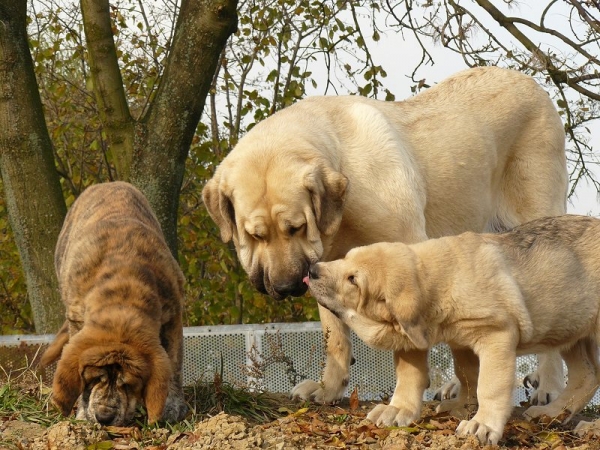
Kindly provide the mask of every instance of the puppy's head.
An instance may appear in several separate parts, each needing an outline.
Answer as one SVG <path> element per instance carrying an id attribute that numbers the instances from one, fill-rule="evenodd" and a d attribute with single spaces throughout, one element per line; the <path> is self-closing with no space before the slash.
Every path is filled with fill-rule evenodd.
<path id="1" fill-rule="evenodd" d="M 145 404 L 148 414 L 148 419 L 151 423 L 160 419 L 165 405 L 171 374 L 170 360 L 160 343 L 140 347 L 135 344 L 116 343 L 92 337 L 86 330 L 82 330 L 65 345 L 55 373 L 53 385 L 53 401 L 65 416 L 69 415 L 77 398 L 81 395 L 77 417 L 106 425 L 123 426 L 133 419 L 138 402 Z"/>
<path id="2" fill-rule="evenodd" d="M 369 333 L 360 328 L 380 329 L 376 334 L 380 335 L 385 325 L 387 331 L 399 333 L 408 338 L 413 346 L 419 349 L 426 349 L 430 346 L 427 327 L 424 315 L 425 300 L 419 282 L 419 263 L 417 257 L 408 246 L 401 244 L 380 243 L 353 249 L 342 259 L 330 262 L 313 264 L 309 271 L 309 276 L 305 279 L 318 302 L 355 330 L 360 337 L 367 341 L 375 332 Z M 395 343 L 389 346 L 399 346 Z"/>

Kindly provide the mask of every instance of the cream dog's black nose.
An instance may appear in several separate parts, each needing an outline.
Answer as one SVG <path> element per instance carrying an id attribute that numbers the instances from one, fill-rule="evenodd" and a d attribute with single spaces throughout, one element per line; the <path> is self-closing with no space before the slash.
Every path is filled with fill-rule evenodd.
<path id="1" fill-rule="evenodd" d="M 317 264 L 312 264 L 309 268 L 309 275 L 310 279 L 318 279 L 319 277 L 319 272 Z"/>

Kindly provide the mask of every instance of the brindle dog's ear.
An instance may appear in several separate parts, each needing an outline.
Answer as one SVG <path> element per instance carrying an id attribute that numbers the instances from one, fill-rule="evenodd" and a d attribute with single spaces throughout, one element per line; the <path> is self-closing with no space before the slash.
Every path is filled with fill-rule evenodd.
<path id="1" fill-rule="evenodd" d="M 61 412 L 65 417 L 69 416 L 75 402 L 83 390 L 83 381 L 81 378 L 79 368 L 80 356 L 83 349 L 79 348 L 76 342 L 72 341 L 64 347 L 61 358 L 58 363 L 53 382 L 53 392 L 52 399 Z"/>
<path id="2" fill-rule="evenodd" d="M 149 423 L 153 423 L 161 419 L 165 406 L 169 390 L 170 381 L 172 374 L 170 360 L 166 352 L 162 349 L 158 349 L 155 354 L 151 355 L 151 361 L 150 376 L 144 388 L 144 402 L 147 411 Z"/>
<path id="3" fill-rule="evenodd" d="M 418 350 L 426 350 L 430 347 L 427 323 L 423 316 L 425 305 L 419 280 L 418 267 L 414 260 L 414 255 L 410 254 L 398 261 L 403 267 L 393 269 L 396 264 L 392 264 L 388 267 L 387 280 L 385 288 L 385 297 L 386 305 L 396 323 L 394 325 L 400 328 Z"/>
<path id="4" fill-rule="evenodd" d="M 216 174 L 208 181 L 202 191 L 203 201 L 209 214 L 220 230 L 222 239 L 225 243 L 229 242 L 232 238 L 235 225 L 235 213 L 232 202 L 223 192 L 220 187 L 220 176 Z"/>
<path id="5" fill-rule="evenodd" d="M 69 336 L 68 321 L 65 321 L 60 329 L 57 333 L 53 342 L 49 346 L 43 354 L 38 365 L 38 367 L 42 369 L 46 367 L 54 362 L 59 359 L 64 346 L 66 345 L 69 340 Z"/>
<path id="6" fill-rule="evenodd" d="M 326 166 L 317 167 L 306 174 L 304 178 L 304 185 L 310 193 L 317 225 L 319 229 L 324 235 L 329 236 L 334 235 L 339 228 L 341 221 L 348 183 L 348 179 L 342 174 L 333 170 Z"/>

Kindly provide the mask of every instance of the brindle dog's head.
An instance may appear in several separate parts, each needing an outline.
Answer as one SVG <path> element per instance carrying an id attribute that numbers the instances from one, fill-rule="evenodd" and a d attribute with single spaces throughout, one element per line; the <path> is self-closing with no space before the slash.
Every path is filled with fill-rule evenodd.
<path id="1" fill-rule="evenodd" d="M 53 385 L 53 401 L 65 416 L 69 415 L 77 398 L 81 395 L 76 418 L 108 425 L 122 426 L 132 421 L 138 405 L 143 403 L 146 407 L 150 423 L 160 420 L 166 402 L 171 374 L 171 368 L 169 358 L 158 342 L 150 346 L 141 338 L 142 346 L 108 342 L 103 344 L 101 338 L 93 338 L 84 329 L 71 339 L 64 347 L 61 358 L 58 363 Z"/>

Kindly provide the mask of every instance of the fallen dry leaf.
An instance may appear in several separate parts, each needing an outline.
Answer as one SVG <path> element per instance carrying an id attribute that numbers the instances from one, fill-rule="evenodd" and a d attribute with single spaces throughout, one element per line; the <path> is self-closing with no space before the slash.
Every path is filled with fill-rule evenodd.
<path id="1" fill-rule="evenodd" d="M 358 409 L 359 407 L 359 401 L 358 390 L 358 386 L 356 386 L 350 396 L 349 400 L 350 406 L 350 410 L 353 411 Z"/>
<path id="2" fill-rule="evenodd" d="M 106 426 L 105 429 L 109 434 L 126 436 L 131 435 L 137 431 L 139 431 L 139 428 L 135 427 L 130 427 L 110 426 Z"/>

